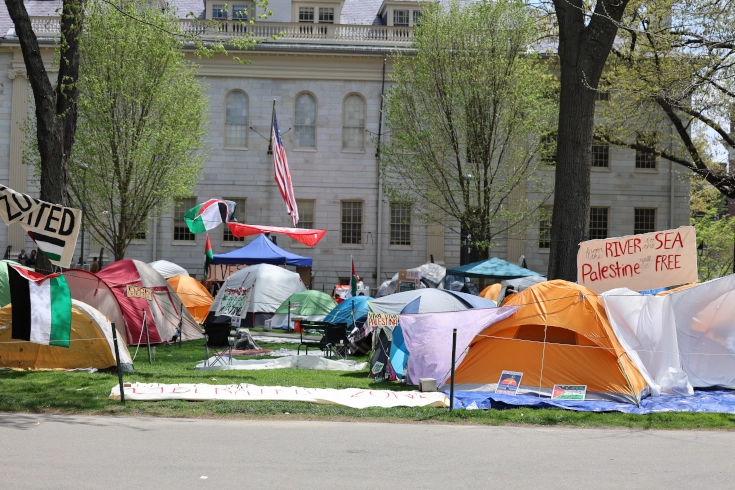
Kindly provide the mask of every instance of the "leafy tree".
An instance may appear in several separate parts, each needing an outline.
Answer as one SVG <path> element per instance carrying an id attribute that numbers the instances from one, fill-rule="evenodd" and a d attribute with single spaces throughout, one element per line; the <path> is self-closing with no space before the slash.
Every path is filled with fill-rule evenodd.
<path id="1" fill-rule="evenodd" d="M 60 28 L 57 58 L 58 72 L 56 85 L 52 85 L 43 61 L 39 45 L 23 0 L 4 0 L 21 47 L 27 74 L 32 90 L 35 109 L 35 128 L 40 174 L 40 199 L 66 206 L 70 204 L 68 187 L 69 179 L 69 166 L 76 135 L 79 65 L 79 39 L 85 24 L 86 0 L 64 0 L 59 14 Z M 249 49 L 258 42 L 247 29 L 238 29 L 239 33 L 234 37 L 219 36 L 205 43 L 201 38 L 209 31 L 219 29 L 216 23 L 199 22 L 197 27 L 187 32 L 176 30 L 168 31 L 194 43 L 198 54 L 210 56 L 214 53 L 227 53 L 226 45 L 233 50 Z M 42 253 L 35 266 L 39 270 L 51 271 L 50 263 Z M 122 14 L 134 20 L 141 20 L 108 0 L 101 0 Z M 255 0 L 255 5 L 264 12 L 259 16 L 264 17 L 272 14 L 267 8 L 267 0 Z M 252 23 L 253 19 L 237 21 L 238 25 L 245 26 Z M 236 57 L 238 61 L 248 63 Z"/>
<path id="2" fill-rule="evenodd" d="M 699 243 L 701 248 L 698 260 L 699 278 L 701 282 L 733 273 L 733 267 L 735 239 L 735 217 L 729 217 L 727 210 L 727 201 L 723 194 L 715 187 L 694 174 L 691 179 L 690 209 L 692 213 L 691 224 L 695 226 Z"/>
<path id="3" fill-rule="evenodd" d="M 149 216 L 157 214 L 176 199 L 189 195 L 197 181 L 199 171 L 206 155 L 202 152 L 208 117 L 208 100 L 203 86 L 196 78 L 195 66 L 184 59 L 180 38 L 173 34 L 178 20 L 171 13 L 130 3 L 114 8 L 105 3 L 92 1 L 87 5 L 87 22 L 80 40 L 80 60 L 77 140 L 69 168 L 70 176 L 69 184 L 75 201 L 84 205 L 85 218 L 95 237 L 111 249 L 116 260 L 122 259 L 129 244 L 146 225 Z M 127 15 L 116 15 L 118 7 Z"/>
<path id="4" fill-rule="evenodd" d="M 735 43 L 732 32 L 735 25 L 735 10 L 731 2 L 702 0 L 637 0 L 631 3 L 604 77 L 612 91 L 612 101 L 604 108 L 601 120 L 605 122 L 598 130 L 599 135 L 609 142 L 672 161 L 691 171 L 725 196 L 735 199 L 735 170 L 716 163 L 718 159 L 712 153 L 712 147 L 721 144 L 735 149 Z M 657 130 L 657 138 L 641 139 L 634 129 L 643 127 Z"/>
<path id="5" fill-rule="evenodd" d="M 541 136 L 553 126 L 556 114 L 555 79 L 549 69 L 529 47 L 538 40 L 537 18 L 521 1 L 499 0 L 495 2 L 460 3 L 452 0 L 447 9 L 437 4 L 426 4 L 422 13 L 421 22 L 414 34 L 415 56 L 398 56 L 394 66 L 393 85 L 386 95 L 389 139 L 380 149 L 381 168 L 387 197 L 393 201 L 417 203 L 413 210 L 426 221 L 444 224 L 448 220 L 459 225 L 461 236 L 470 235 L 474 249 L 487 251 L 493 244 L 493 239 L 532 215 L 539 204 L 531 199 L 511 200 L 511 194 L 523 196 L 522 190 L 538 191 L 534 186 L 544 146 Z"/>

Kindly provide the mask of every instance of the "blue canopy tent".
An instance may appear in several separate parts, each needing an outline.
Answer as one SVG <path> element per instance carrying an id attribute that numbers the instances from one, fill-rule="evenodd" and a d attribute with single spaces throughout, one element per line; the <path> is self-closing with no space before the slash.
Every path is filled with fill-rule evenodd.
<path id="1" fill-rule="evenodd" d="M 312 267 L 312 258 L 300 256 L 286 251 L 279 247 L 264 235 L 262 233 L 248 245 L 227 253 L 215 255 L 212 264 L 225 264 L 229 265 L 242 264 L 252 265 L 257 264 L 287 265 L 303 267 Z"/>
<path id="2" fill-rule="evenodd" d="M 447 276 L 460 276 L 477 278 L 498 279 L 512 279 L 531 276 L 543 276 L 541 274 L 508 262 L 496 257 L 468 264 L 453 268 L 446 271 Z"/>

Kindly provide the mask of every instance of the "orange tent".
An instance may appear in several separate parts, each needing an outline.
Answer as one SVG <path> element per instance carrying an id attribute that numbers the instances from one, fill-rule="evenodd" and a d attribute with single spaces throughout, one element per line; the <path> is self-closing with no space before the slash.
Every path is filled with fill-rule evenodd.
<path id="1" fill-rule="evenodd" d="M 205 320 L 213 302 L 213 298 L 207 289 L 197 280 L 188 276 L 178 275 L 172 277 L 167 280 L 169 284 L 179 297 L 186 308 L 197 322 L 201 323 Z"/>
<path id="2" fill-rule="evenodd" d="M 555 384 L 587 385 L 587 399 L 607 399 L 636 403 L 648 393 L 648 385 L 616 337 L 608 321 L 605 310 L 597 296 L 585 287 L 564 281 L 556 280 L 537 284 L 508 298 L 504 306 L 519 306 L 515 314 L 486 328 L 471 342 L 469 352 L 456 371 L 455 385 L 458 389 L 495 390 L 503 370 L 523 372 L 519 393 L 536 393 L 549 396 Z"/>
<path id="3" fill-rule="evenodd" d="M 500 283 L 497 283 L 489 285 L 480 292 L 479 296 L 496 302 L 497 303 L 502 287 Z"/>

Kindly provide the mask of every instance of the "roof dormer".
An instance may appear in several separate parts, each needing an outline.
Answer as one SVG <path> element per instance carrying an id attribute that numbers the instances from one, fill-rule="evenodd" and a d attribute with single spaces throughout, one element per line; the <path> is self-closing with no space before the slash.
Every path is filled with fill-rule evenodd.
<path id="1" fill-rule="evenodd" d="M 378 13 L 379 17 L 381 17 L 387 26 L 404 27 L 413 27 L 418 24 L 421 13 L 421 3 L 417 0 L 385 0 L 382 4 Z"/>

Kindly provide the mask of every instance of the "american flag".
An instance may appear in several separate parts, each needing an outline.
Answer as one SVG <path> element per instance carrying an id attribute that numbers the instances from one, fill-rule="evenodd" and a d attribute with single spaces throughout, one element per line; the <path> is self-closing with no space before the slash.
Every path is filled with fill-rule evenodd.
<path id="1" fill-rule="evenodd" d="M 298 211 L 286 155 L 281 136 L 274 108 L 273 120 L 272 149 L 274 160 L 274 172 L 275 180 L 278 186 L 283 199 L 286 204 L 288 214 L 292 217 L 294 226 L 296 226 L 299 220 Z"/>

